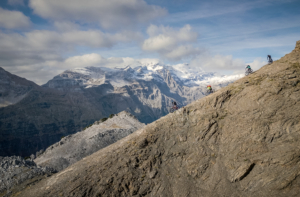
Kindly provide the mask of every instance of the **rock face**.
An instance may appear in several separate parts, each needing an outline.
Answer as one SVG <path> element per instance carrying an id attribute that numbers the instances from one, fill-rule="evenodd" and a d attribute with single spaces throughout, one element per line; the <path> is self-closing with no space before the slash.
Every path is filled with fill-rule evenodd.
<path id="1" fill-rule="evenodd" d="M 18 185 L 22 184 L 22 183 L 26 185 L 43 178 L 46 176 L 49 176 L 56 172 L 56 171 L 50 168 L 46 167 L 40 167 L 36 165 L 33 161 L 29 160 L 25 160 L 20 157 L 14 156 L 12 157 L 0 157 L 0 195 L 3 196 L 8 195 L 8 197 L 11 192 L 10 189 L 15 186 Z"/>
<path id="2" fill-rule="evenodd" d="M 57 143 L 47 148 L 45 152 L 39 156 L 34 160 L 38 165 L 50 167 L 58 171 L 60 171 L 72 164 L 93 153 L 123 138 L 137 130 L 145 126 L 145 124 L 139 122 L 134 116 L 129 113 L 124 111 L 105 121 L 101 123 L 98 121 L 89 127 L 82 131 L 72 135 L 69 135 L 65 137 Z"/>
<path id="3" fill-rule="evenodd" d="M 300 50 L 296 50 L 270 65 L 266 65 L 256 72 L 235 82 L 220 90 L 150 124 L 117 142 L 85 158 L 53 176 L 38 183 L 34 186 L 25 188 L 18 196 L 138 196 L 179 196 L 234 196 L 274 196 L 278 197 L 299 196 L 300 186 L 300 75 Z"/>

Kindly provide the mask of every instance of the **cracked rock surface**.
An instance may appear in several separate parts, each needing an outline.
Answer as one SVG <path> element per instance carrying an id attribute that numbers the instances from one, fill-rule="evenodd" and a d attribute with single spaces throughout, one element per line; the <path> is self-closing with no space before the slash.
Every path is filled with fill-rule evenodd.
<path id="1" fill-rule="evenodd" d="M 244 196 L 269 196 L 284 197 L 299 196 L 300 186 L 300 54 L 300 42 L 298 41 L 295 50 L 278 60 L 220 90 L 150 124 L 117 142 L 89 156 L 58 173 L 39 182 L 35 185 L 24 189 L 18 195 L 12 194 L 14 196 L 114 196 L 142 196 L 165 197 L 200 196 L 204 197 L 225 196 L 235 197 Z"/>

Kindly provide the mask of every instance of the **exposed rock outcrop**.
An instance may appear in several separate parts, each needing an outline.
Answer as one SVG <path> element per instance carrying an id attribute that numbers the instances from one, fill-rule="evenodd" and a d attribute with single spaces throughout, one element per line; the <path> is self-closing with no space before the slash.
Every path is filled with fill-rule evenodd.
<path id="1" fill-rule="evenodd" d="M 36 165 L 33 161 L 29 160 L 24 160 L 23 158 L 15 156 L 11 156 L 13 157 L 0 157 L 0 196 L 5 196 L 10 194 L 11 193 L 10 189 L 15 186 L 18 185 L 23 184 L 22 187 L 28 184 L 32 184 L 34 182 L 44 178 L 51 175 L 56 172 L 54 169 L 47 167 L 41 167 Z"/>
<path id="2" fill-rule="evenodd" d="M 18 196 L 157 196 L 234 196 L 274 196 L 278 197 L 299 196 L 300 186 L 300 77 L 300 51 L 296 50 L 270 65 L 266 65 L 256 72 L 218 91 L 150 124 L 117 142 L 87 157 L 48 179 L 43 180 L 34 186 L 23 190 Z"/>
<path id="3" fill-rule="evenodd" d="M 41 166 L 47 166 L 52 168 L 58 171 L 60 171 L 72 164 L 93 153 L 123 138 L 137 130 L 145 126 L 145 124 L 141 123 L 132 115 L 125 111 L 117 114 L 110 118 L 104 122 L 97 121 L 92 125 L 84 130 L 75 134 L 66 136 L 63 139 L 47 148 L 45 152 L 37 157 L 34 161 Z"/>

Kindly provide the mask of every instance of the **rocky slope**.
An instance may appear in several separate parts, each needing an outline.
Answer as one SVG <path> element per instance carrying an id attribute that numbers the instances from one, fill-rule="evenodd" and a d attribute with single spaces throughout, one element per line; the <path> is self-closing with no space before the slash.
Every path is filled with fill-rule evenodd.
<path id="1" fill-rule="evenodd" d="M 84 130 L 75 134 L 66 136 L 62 140 L 46 149 L 46 151 L 35 159 L 35 163 L 41 166 L 45 166 L 50 167 L 58 171 L 60 171 L 72 164 L 93 153 L 123 138 L 137 130 L 145 126 L 145 124 L 139 122 L 135 117 L 128 113 L 124 111 L 107 120 L 104 122 L 97 121 L 92 125 Z"/>
<path id="2" fill-rule="evenodd" d="M 51 175 L 56 172 L 55 170 L 48 167 L 41 167 L 36 165 L 33 161 L 29 160 L 25 160 L 20 157 L 14 156 L 12 157 L 0 157 L 0 196 L 3 196 L 8 195 L 8 197 L 11 192 L 10 189 L 15 186 L 18 185 L 23 184 L 23 186 L 29 184 L 31 184 L 36 181 L 44 178 Z"/>
<path id="3" fill-rule="evenodd" d="M 272 64 L 263 67 L 251 75 L 247 76 L 220 90 L 154 122 L 113 144 L 87 157 L 55 175 L 23 190 L 18 196 L 162 196 L 274 196 L 278 197 L 299 196 L 300 186 L 300 77 L 300 41 L 298 41 L 295 50 Z"/>

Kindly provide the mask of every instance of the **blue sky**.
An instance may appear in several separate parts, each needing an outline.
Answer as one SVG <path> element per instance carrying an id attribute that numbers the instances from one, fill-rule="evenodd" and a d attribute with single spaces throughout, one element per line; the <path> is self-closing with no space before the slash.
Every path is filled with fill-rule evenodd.
<path id="1" fill-rule="evenodd" d="M 300 0 L 231 0 L 217 1 L 175 0 L 171 1 L 163 0 L 86 0 L 0 0 L 0 66 L 8 71 L 40 84 L 44 83 L 65 70 L 77 67 L 96 66 L 119 67 L 129 65 L 136 65 L 143 59 L 150 59 L 146 61 L 158 61 L 171 65 L 183 63 L 189 63 L 191 68 L 217 72 L 224 74 L 242 73 L 245 64 L 250 64 L 255 70 L 266 64 L 266 55 L 271 54 L 274 60 L 278 59 L 291 51 L 295 46 L 296 41 L 300 39 Z"/>

